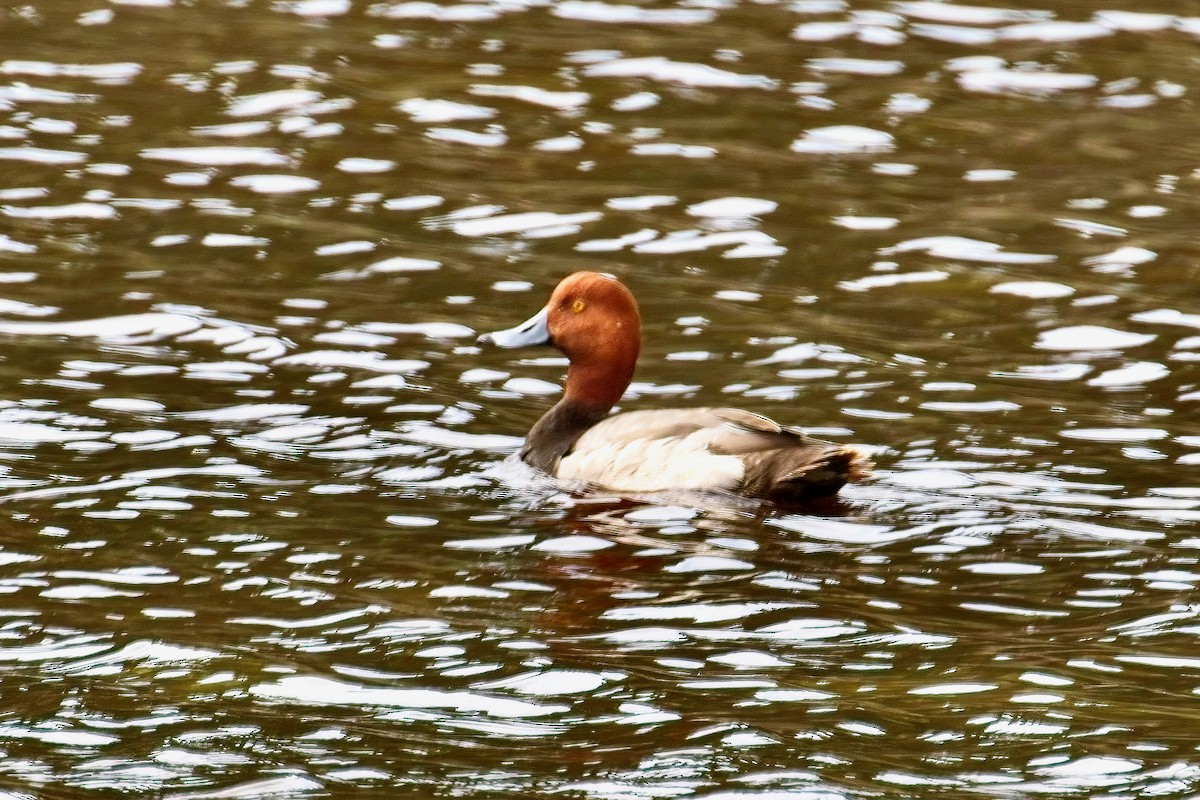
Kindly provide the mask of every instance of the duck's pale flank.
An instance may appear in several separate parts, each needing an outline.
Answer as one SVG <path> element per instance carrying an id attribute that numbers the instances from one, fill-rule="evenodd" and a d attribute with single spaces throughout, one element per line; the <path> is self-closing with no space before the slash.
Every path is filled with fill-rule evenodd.
<path id="1" fill-rule="evenodd" d="M 759 415 L 739 409 L 707 407 L 634 411 L 608 415 L 630 384 L 640 350 L 640 313 L 632 293 L 614 277 L 592 272 L 577 272 L 560 281 L 545 307 L 518 327 L 480 336 L 478 341 L 506 348 L 551 344 L 569 359 L 564 397 L 538 420 L 528 434 L 520 456 L 525 462 L 560 479 L 583 482 L 607 491 L 636 493 L 678 490 L 718 491 L 788 503 L 806 503 L 836 494 L 845 483 L 865 477 L 871 463 L 854 447 L 824 442 Z"/>

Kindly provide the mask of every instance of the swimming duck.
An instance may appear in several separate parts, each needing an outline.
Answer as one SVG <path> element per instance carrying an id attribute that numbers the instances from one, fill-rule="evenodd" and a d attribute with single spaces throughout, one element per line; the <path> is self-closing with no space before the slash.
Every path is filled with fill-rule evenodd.
<path id="1" fill-rule="evenodd" d="M 856 449 L 815 439 L 757 414 L 738 409 L 710 407 L 631 411 L 608 415 L 631 382 L 640 349 L 640 313 L 632 292 L 614 277 L 596 272 L 577 272 L 560 281 L 545 306 L 532 317 L 516 327 L 480 336 L 477 341 L 505 348 L 551 344 L 569 358 L 564 397 L 532 426 L 519 456 L 531 466 L 560 479 L 585 483 L 601 490 L 636 493 L 681 490 L 718 491 L 788 503 L 805 503 L 834 495 L 848 481 L 865 477 L 871 463 Z"/>

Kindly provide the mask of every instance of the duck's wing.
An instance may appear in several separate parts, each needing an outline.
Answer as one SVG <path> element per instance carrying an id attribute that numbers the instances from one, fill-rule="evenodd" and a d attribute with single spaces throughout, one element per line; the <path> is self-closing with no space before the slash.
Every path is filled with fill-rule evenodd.
<path id="1" fill-rule="evenodd" d="M 688 441 L 691 446 L 726 455 L 737 455 L 794 443 L 798 437 L 807 439 L 804 434 L 782 427 L 768 418 L 741 409 L 700 407 L 685 409 L 661 409 L 625 412 L 605 418 L 586 431 L 571 450 L 578 451 L 604 445 L 669 440 Z"/>
<path id="2" fill-rule="evenodd" d="M 629 442 L 641 440 L 682 439 L 704 428 L 714 425 L 714 421 L 709 414 L 714 409 L 702 408 L 687 409 L 662 409 L 622 412 L 603 419 L 590 428 L 577 442 L 576 447 L 592 446 L 598 442 Z"/>
<path id="3" fill-rule="evenodd" d="M 796 429 L 784 427 L 767 418 L 737 409 L 711 409 L 712 413 L 728 422 L 710 444 L 714 452 L 726 452 L 739 455 L 743 461 L 745 473 L 740 491 L 746 495 L 764 497 L 783 502 L 805 504 L 818 499 L 835 495 L 847 482 L 864 479 L 870 473 L 871 461 L 854 446 L 840 445 L 812 437 Z"/>
<path id="4" fill-rule="evenodd" d="M 866 478 L 872 466 L 869 459 L 854 446 L 840 445 L 812 437 L 795 428 L 785 427 L 766 417 L 736 408 L 702 408 L 698 409 L 633 413 L 666 414 L 664 421 L 671 420 L 673 429 L 693 445 L 717 456 L 734 456 L 740 461 L 743 473 L 736 491 L 747 496 L 768 498 L 788 503 L 805 503 L 836 494 L 845 483 Z"/>

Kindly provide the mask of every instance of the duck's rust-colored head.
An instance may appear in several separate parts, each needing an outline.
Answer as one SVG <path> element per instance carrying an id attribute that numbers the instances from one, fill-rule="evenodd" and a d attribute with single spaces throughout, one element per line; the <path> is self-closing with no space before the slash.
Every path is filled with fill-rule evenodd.
<path id="1" fill-rule="evenodd" d="M 557 285 L 545 307 L 520 326 L 478 337 L 480 342 L 507 348 L 551 344 L 567 356 L 570 363 L 565 390 L 565 400 L 583 405 L 609 407 L 616 403 L 630 383 L 640 350 L 640 315 L 633 294 L 612 276 L 594 272 L 577 272 L 565 278 Z"/>

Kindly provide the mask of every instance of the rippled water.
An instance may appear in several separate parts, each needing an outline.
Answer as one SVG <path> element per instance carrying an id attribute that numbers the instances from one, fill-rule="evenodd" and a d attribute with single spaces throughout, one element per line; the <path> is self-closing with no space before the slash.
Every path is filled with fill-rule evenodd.
<path id="1" fill-rule="evenodd" d="M 113 0 L 102 5 L 47 0 L 9 8 L 0 31 L 0 376 L 0 496 L 8 523 L 0 548 L 0 799 L 78 797 L 83 790 L 184 798 L 407 796 L 640 798 L 1193 797 L 1200 787 L 1196 734 L 1200 487 L 1196 204 L 1200 151 L 1193 145 L 1200 23 L 1171 3 L 1009 7 L 821 0 L 626 5 L 588 0 L 431 2 Z M 625 409 L 731 403 L 874 451 L 876 479 L 848 489 L 843 515 L 801 516 L 687 496 L 640 502 L 566 495 L 505 458 L 558 391 L 564 362 L 551 351 L 479 351 L 474 334 L 524 320 L 561 276 L 580 268 L 617 272 L 641 298 L 647 341 Z"/>

